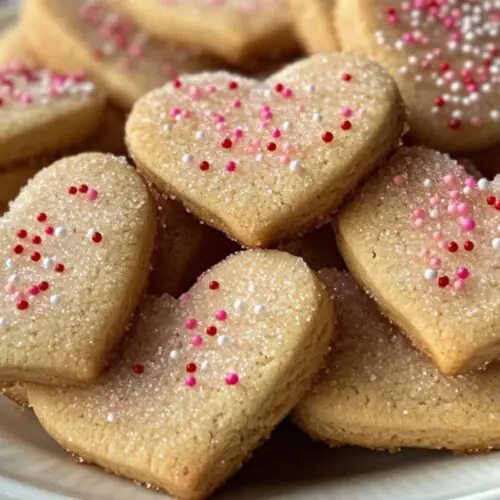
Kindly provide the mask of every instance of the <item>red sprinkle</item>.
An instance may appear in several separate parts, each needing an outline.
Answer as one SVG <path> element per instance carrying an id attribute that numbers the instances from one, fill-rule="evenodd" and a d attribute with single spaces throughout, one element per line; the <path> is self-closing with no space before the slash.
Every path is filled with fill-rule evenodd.
<path id="1" fill-rule="evenodd" d="M 341 127 L 344 131 L 349 130 L 352 128 L 352 124 L 349 120 L 345 120 L 341 125 Z"/>
<path id="2" fill-rule="evenodd" d="M 212 336 L 212 337 L 216 335 L 218 330 L 217 331 L 217 327 L 212 325 L 213 326 L 209 326 L 206 330 L 207 335 Z"/>
<path id="3" fill-rule="evenodd" d="M 230 81 L 232 82 L 229 82 L 228 87 L 230 90 L 236 90 L 238 87 L 238 83 L 234 81 Z"/>
<path id="4" fill-rule="evenodd" d="M 87 193 L 89 188 L 88 187 L 87 185 L 83 184 L 82 184 L 79 189 L 80 193 L 84 193 L 83 194 Z"/>
<path id="5" fill-rule="evenodd" d="M 495 205 L 496 201 L 497 201 L 495 196 L 490 195 L 489 197 L 488 195 L 487 201 L 488 205 L 492 206 Z"/>
<path id="6" fill-rule="evenodd" d="M 39 213 L 37 217 L 37 220 L 42 223 L 47 221 L 47 215 L 44 213 Z"/>
<path id="7" fill-rule="evenodd" d="M 275 86 L 275 91 L 278 93 L 282 93 L 284 89 L 284 85 L 281 83 L 277 83 Z"/>
<path id="8" fill-rule="evenodd" d="M 464 249 L 467 251 L 472 251 L 474 248 L 474 243 L 472 241 L 468 240 L 469 241 L 466 241 L 464 245 Z"/>
<path id="9" fill-rule="evenodd" d="M 186 370 L 188 373 L 192 373 L 196 372 L 197 368 L 196 364 L 194 363 L 189 363 L 187 364 L 186 365 Z"/>
<path id="10" fill-rule="evenodd" d="M 232 139 L 226 138 L 221 143 L 222 148 L 226 149 L 230 149 L 231 148 L 233 144 L 231 140 Z"/>
<path id="11" fill-rule="evenodd" d="M 18 255 L 22 254 L 24 250 L 24 247 L 21 245 L 17 245 L 13 248 L 13 252 Z"/>
<path id="12" fill-rule="evenodd" d="M 276 150 L 277 148 L 277 147 L 276 143 L 272 142 L 270 142 L 267 146 L 268 151 L 272 152 Z"/>
<path id="13" fill-rule="evenodd" d="M 47 226 L 45 229 L 45 233 L 48 235 L 53 235 L 54 233 L 54 228 L 51 226 Z"/>
<path id="14" fill-rule="evenodd" d="M 451 119 L 449 123 L 449 128 L 453 130 L 458 130 L 461 126 L 461 120 L 455 119 Z"/>
<path id="15" fill-rule="evenodd" d="M 68 193 L 71 195 L 76 195 L 78 191 L 77 187 L 73 186 L 72 186 L 68 188 Z"/>
<path id="16" fill-rule="evenodd" d="M 100 243 L 102 241 L 103 237 L 101 233 L 97 232 L 95 232 L 95 233 L 92 237 L 93 242 L 96 243 Z"/>
<path id="17" fill-rule="evenodd" d="M 140 364 L 133 364 L 131 368 L 134 374 L 139 375 L 140 375 L 144 372 L 145 368 L 144 365 Z"/>
<path id="18" fill-rule="evenodd" d="M 38 252 L 36 251 L 32 253 L 31 258 L 32 261 L 37 262 L 41 259 L 41 254 Z"/>
<path id="19" fill-rule="evenodd" d="M 62 264 L 57 264 L 55 267 L 55 271 L 59 273 L 63 273 L 65 269 L 65 266 Z"/>
<path id="20" fill-rule="evenodd" d="M 342 80 L 346 82 L 350 82 L 352 79 L 352 75 L 348 73 L 344 73 L 342 76 Z"/>
<path id="21" fill-rule="evenodd" d="M 37 235 L 32 238 L 32 243 L 36 245 L 37 245 L 41 244 L 42 240 L 40 236 Z"/>
<path id="22" fill-rule="evenodd" d="M 209 170 L 210 166 L 209 162 L 207 161 L 202 161 L 199 166 L 200 170 L 205 171 Z"/>
<path id="23" fill-rule="evenodd" d="M 17 303 L 17 308 L 22 311 L 28 309 L 29 305 L 28 301 L 24 300 L 22 300 Z"/>
<path id="24" fill-rule="evenodd" d="M 332 142 L 334 138 L 333 134 L 329 131 L 327 131 L 322 135 L 322 139 L 325 143 L 329 143 Z"/>
<path id="25" fill-rule="evenodd" d="M 220 287 L 219 283 L 216 281 L 211 281 L 209 285 L 209 288 L 212 290 L 218 290 Z"/>
<path id="26" fill-rule="evenodd" d="M 49 288 L 49 283 L 45 281 L 42 281 L 39 285 L 40 290 L 43 291 L 47 291 Z"/>
<path id="27" fill-rule="evenodd" d="M 182 84 L 180 80 L 177 79 L 172 82 L 172 86 L 176 89 L 177 89 L 181 88 Z"/>
<path id="28" fill-rule="evenodd" d="M 28 234 L 26 230 L 24 229 L 22 229 L 17 232 L 17 236 L 21 239 L 22 239 L 26 238 Z"/>
<path id="29" fill-rule="evenodd" d="M 447 276 L 443 276 L 438 279 L 438 286 L 441 288 L 446 288 L 449 284 L 450 281 L 448 277 Z"/>
<path id="30" fill-rule="evenodd" d="M 447 246 L 449 252 L 453 253 L 457 252 L 459 248 L 457 243 L 454 241 L 450 241 Z"/>

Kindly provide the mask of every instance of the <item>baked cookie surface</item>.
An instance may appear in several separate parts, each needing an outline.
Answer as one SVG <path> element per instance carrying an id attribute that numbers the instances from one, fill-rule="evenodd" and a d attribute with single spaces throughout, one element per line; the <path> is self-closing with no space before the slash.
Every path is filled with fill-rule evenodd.
<path id="1" fill-rule="evenodd" d="M 287 67 L 264 82 L 257 81 L 222 72 L 186 76 L 148 94 L 137 103 L 127 122 L 126 139 L 129 150 L 138 168 L 161 190 L 173 196 L 200 219 L 248 247 L 267 246 L 306 232 L 327 222 L 347 194 L 383 160 L 398 140 L 403 128 L 404 112 L 396 85 L 386 72 L 376 64 L 350 55 L 334 53 L 314 56 Z"/>
<path id="2" fill-rule="evenodd" d="M 444 448 L 460 452 L 481 452 L 500 447 L 500 429 L 495 408 L 499 401 L 500 369 L 493 365 L 483 372 L 455 377 L 442 376 L 430 359 L 414 348 L 400 330 L 383 317 L 372 300 L 356 284 L 350 275 L 334 270 L 324 270 L 320 274 L 334 300 L 338 336 L 323 373 L 311 391 L 293 412 L 293 420 L 307 433 L 334 446 L 348 444 L 377 449 L 397 450 L 403 447 Z"/>
<path id="3" fill-rule="evenodd" d="M 473 0 L 461 0 L 450 2 L 413 2 L 385 0 L 338 0 L 335 12 L 336 28 L 343 50 L 361 52 L 386 67 L 397 81 L 409 110 L 409 122 L 412 135 L 422 144 L 440 150 L 455 153 L 471 153 L 499 142 L 500 130 L 500 57 L 500 18 L 498 14 L 499 2 L 480 2 Z"/>
<path id="4" fill-rule="evenodd" d="M 357 279 L 375 295 L 381 307 L 410 337 L 413 342 L 432 357 L 443 373 L 449 375 L 480 368 L 500 355 L 500 292 L 498 286 L 500 279 L 500 208 L 498 179 L 492 182 L 469 176 L 461 166 L 446 155 L 422 148 L 403 148 L 396 153 L 387 166 L 369 181 L 357 196 L 341 210 L 336 221 L 337 242 L 348 267 Z"/>
<path id="5" fill-rule="evenodd" d="M 308 389 L 327 352 L 331 339 L 333 314 L 330 300 L 319 280 L 301 259 L 277 251 L 250 251 L 234 255 L 205 274 L 181 301 L 167 297 L 146 299 L 119 361 L 93 387 L 78 389 L 53 389 L 29 386 L 29 399 L 37 416 L 48 431 L 58 442 L 87 461 L 96 463 L 117 474 L 166 490 L 176 497 L 192 499 L 204 498 L 236 471 L 251 452 L 287 414 Z"/>
<path id="6" fill-rule="evenodd" d="M 50 67 L 65 71 L 72 71 L 83 68 L 103 85 L 115 104 L 125 109 L 130 109 L 136 100 L 147 92 L 169 80 L 176 78 L 180 73 L 191 73 L 215 68 L 219 64 L 212 58 L 201 54 L 200 49 L 159 41 L 138 27 L 134 21 L 121 15 L 102 0 L 31 0 L 24 4 L 21 19 L 21 25 L 25 39 L 40 61 Z"/>
<path id="7" fill-rule="evenodd" d="M 135 171 L 122 160 L 99 154 L 85 154 L 62 160 L 41 171 L 30 181 L 0 220 L 0 280 L 3 286 L 0 301 L 0 334 L 3 340 L 0 350 L 0 378 L 1 382 L 28 381 L 53 384 L 88 382 L 95 379 L 104 368 L 107 356 L 120 340 L 145 284 L 155 231 L 154 207 L 144 184 Z"/>

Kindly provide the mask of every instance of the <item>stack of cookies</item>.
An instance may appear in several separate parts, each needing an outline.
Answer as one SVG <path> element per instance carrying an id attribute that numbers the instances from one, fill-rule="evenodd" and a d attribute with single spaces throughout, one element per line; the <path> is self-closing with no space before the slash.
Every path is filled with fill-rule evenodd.
<path id="1" fill-rule="evenodd" d="M 68 451 L 113 473 L 187 499 L 206 498 L 238 470 L 255 449 L 287 415 L 310 436 L 334 446 L 349 444 L 384 450 L 417 447 L 473 452 L 500 448 L 500 374 L 494 361 L 500 357 L 500 180 L 496 177 L 495 152 L 500 146 L 500 1 L 278 0 L 24 0 L 19 23 L 8 28 L 0 42 L 0 208 L 0 280 L 0 379 L 5 395 L 31 408 L 47 432 Z"/>

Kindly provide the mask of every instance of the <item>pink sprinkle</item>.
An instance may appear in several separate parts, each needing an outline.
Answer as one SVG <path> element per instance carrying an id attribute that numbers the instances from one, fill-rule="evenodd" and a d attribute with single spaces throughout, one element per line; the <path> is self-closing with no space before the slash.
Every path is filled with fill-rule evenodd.
<path id="1" fill-rule="evenodd" d="M 475 187 L 477 183 L 475 178 L 471 177 L 468 177 L 465 181 L 465 185 L 468 187 Z"/>
<path id="2" fill-rule="evenodd" d="M 241 106 L 241 101 L 239 100 L 235 100 L 232 105 L 233 108 L 240 108 Z"/>
<path id="3" fill-rule="evenodd" d="M 412 215 L 414 219 L 420 219 L 424 218 L 425 214 L 425 210 L 419 208 L 414 210 L 413 211 Z"/>
<path id="4" fill-rule="evenodd" d="M 272 137 L 276 139 L 280 137 L 281 135 L 281 131 L 279 129 L 275 129 L 272 134 Z"/>
<path id="5" fill-rule="evenodd" d="M 450 193 L 450 198 L 453 200 L 458 200 L 460 197 L 460 192 L 457 190 L 452 190 Z"/>
<path id="6" fill-rule="evenodd" d="M 196 319 L 189 319 L 185 321 L 185 327 L 190 330 L 194 329 L 197 327 L 197 323 Z"/>
<path id="7" fill-rule="evenodd" d="M 463 290 L 465 286 L 465 282 L 464 281 L 459 279 L 454 282 L 454 289 L 457 291 Z"/>
<path id="8" fill-rule="evenodd" d="M 461 203 L 457 206 L 457 210 L 458 214 L 463 215 L 467 215 L 468 211 L 469 211 L 469 207 L 467 203 Z"/>
<path id="9" fill-rule="evenodd" d="M 229 161 L 226 165 L 226 170 L 229 172 L 234 172 L 236 169 L 236 163 L 233 161 Z"/>
<path id="10" fill-rule="evenodd" d="M 447 243 L 446 242 L 441 240 L 442 241 L 439 241 L 437 245 L 438 245 L 438 248 L 442 249 L 440 250 L 445 250 L 445 249 L 447 245 Z"/>
<path id="11" fill-rule="evenodd" d="M 180 109 L 176 107 L 172 108 L 171 112 L 171 116 L 175 117 L 179 115 L 181 113 L 181 109 Z"/>
<path id="12" fill-rule="evenodd" d="M 351 117 L 352 115 L 352 110 L 350 107 L 342 106 L 340 112 L 340 114 L 344 117 Z"/>
<path id="13" fill-rule="evenodd" d="M 32 286 L 29 290 L 29 294 L 35 296 L 39 294 L 40 292 L 40 291 L 39 287 L 35 285 L 36 286 Z"/>
<path id="14" fill-rule="evenodd" d="M 456 275 L 459 279 L 464 280 L 468 278 L 470 274 L 468 268 L 464 267 L 459 267 L 456 272 Z"/>
<path id="15" fill-rule="evenodd" d="M 202 345 L 203 341 L 201 335 L 194 335 L 191 342 L 193 346 L 198 346 Z"/>
<path id="16" fill-rule="evenodd" d="M 439 196 L 433 196 L 432 198 L 431 196 L 430 202 L 432 206 L 436 206 L 440 204 L 440 200 Z"/>
<path id="17" fill-rule="evenodd" d="M 460 224 L 463 231 L 471 231 L 475 229 L 476 225 L 475 220 L 469 217 L 462 217 L 460 221 Z"/>
<path id="18" fill-rule="evenodd" d="M 95 201 L 97 199 L 98 195 L 98 194 L 97 190 L 93 189 L 90 189 L 87 193 L 87 199 L 91 201 Z"/>
<path id="19" fill-rule="evenodd" d="M 394 177 L 393 182 L 396 186 L 400 187 L 404 185 L 404 178 L 400 175 L 398 175 Z"/>
<path id="20" fill-rule="evenodd" d="M 423 258 L 428 258 L 430 255 L 430 250 L 427 248 L 426 248 L 422 250 L 420 254 Z"/>
<path id="21" fill-rule="evenodd" d="M 192 387 L 196 386 L 197 381 L 195 376 L 188 376 L 186 377 L 185 378 L 185 385 L 188 387 Z"/>
<path id="22" fill-rule="evenodd" d="M 240 128 L 236 128 L 233 133 L 235 138 L 239 139 L 243 137 L 243 130 Z"/>
<path id="23" fill-rule="evenodd" d="M 436 268 L 440 268 L 442 264 L 442 262 L 441 258 L 437 257 L 433 257 L 430 262 L 432 267 Z"/>
<path id="24" fill-rule="evenodd" d="M 227 373 L 225 377 L 225 381 L 227 385 L 234 385 L 238 384 L 239 380 L 239 376 L 235 373 Z"/>
<path id="25" fill-rule="evenodd" d="M 4 289 L 6 293 L 10 295 L 14 293 L 15 291 L 15 285 L 11 283 L 10 283 L 6 285 Z"/>
<path id="26" fill-rule="evenodd" d="M 448 186 L 452 186 L 455 184 L 456 180 L 456 176 L 451 174 L 444 176 L 444 181 Z"/>
<path id="27" fill-rule="evenodd" d="M 197 86 L 191 86 L 190 89 L 189 93 L 191 97 L 193 100 L 197 100 L 201 97 L 202 93 L 200 88 Z"/>
<path id="28" fill-rule="evenodd" d="M 292 97 L 293 93 L 292 89 L 288 88 L 284 90 L 282 94 L 285 98 L 289 98 Z"/>
<path id="29" fill-rule="evenodd" d="M 433 234 L 433 239 L 436 240 L 441 240 L 443 237 L 443 232 L 441 231 L 435 231 Z"/>
<path id="30" fill-rule="evenodd" d="M 221 321 L 225 321 L 227 318 L 227 312 L 223 310 L 220 310 L 216 312 L 216 318 Z"/>
<path id="31" fill-rule="evenodd" d="M 420 218 L 419 218 L 414 221 L 415 226 L 420 229 L 421 228 L 424 226 L 424 220 Z"/>
<path id="32" fill-rule="evenodd" d="M 450 203 L 448 206 L 448 213 L 453 214 L 455 214 L 457 211 L 457 204 L 455 203 Z"/>

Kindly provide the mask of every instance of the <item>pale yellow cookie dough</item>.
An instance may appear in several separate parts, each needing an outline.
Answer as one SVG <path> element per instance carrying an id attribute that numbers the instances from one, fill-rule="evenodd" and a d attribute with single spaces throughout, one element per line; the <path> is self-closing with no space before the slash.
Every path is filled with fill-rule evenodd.
<path id="1" fill-rule="evenodd" d="M 327 222 L 349 192 L 380 164 L 398 141 L 403 128 L 405 116 L 397 86 L 382 67 L 362 58 L 342 53 L 314 56 L 287 67 L 262 83 L 223 72 L 186 76 L 148 94 L 136 104 L 127 122 L 126 139 L 129 151 L 139 169 L 161 190 L 173 196 L 200 219 L 248 247 L 268 246 L 304 233 Z"/>
<path id="2" fill-rule="evenodd" d="M 500 71 L 500 60 L 497 54 L 500 38 L 498 23 L 488 9 L 487 2 L 443 2 L 439 9 L 439 20 L 432 13 L 435 8 L 433 2 L 428 2 L 420 9 L 411 7 L 413 3 L 402 0 L 337 0 L 334 16 L 337 34 L 343 50 L 361 53 L 385 66 L 397 81 L 409 112 L 409 123 L 413 137 L 420 143 L 432 148 L 457 154 L 471 153 L 497 143 L 500 136 L 500 81 L 497 75 Z M 468 13 L 471 8 L 476 9 L 473 17 Z M 451 25 L 446 24 L 454 19 Z"/>
<path id="3" fill-rule="evenodd" d="M 181 73 L 202 71 L 219 66 L 213 58 L 201 54 L 197 49 L 159 41 L 151 37 L 137 26 L 133 20 L 121 16 L 101 0 L 31 0 L 24 4 L 21 17 L 21 27 L 26 41 L 37 56 L 44 64 L 52 68 L 65 71 L 72 71 L 83 68 L 97 81 L 102 84 L 115 104 L 127 110 L 145 93 L 169 80 L 174 79 Z"/>
<path id="4" fill-rule="evenodd" d="M 482 452 L 500 447 L 500 423 L 497 417 L 500 405 L 500 368 L 492 365 L 487 371 L 455 377 L 443 377 L 428 358 L 413 347 L 398 329 L 382 316 L 375 304 L 355 283 L 351 276 L 334 270 L 325 270 L 320 274 L 334 300 L 337 332 L 339 336 L 329 357 L 326 368 L 311 391 L 295 409 L 293 419 L 301 428 L 315 439 L 323 440 L 334 446 L 345 444 L 395 451 L 403 447 L 444 448 L 460 452 Z"/>
<path id="5" fill-rule="evenodd" d="M 29 386 L 29 399 L 38 418 L 47 431 L 64 447 L 89 462 L 97 464 L 114 473 L 167 491 L 175 497 L 186 499 L 204 499 L 240 468 L 253 449 L 270 436 L 271 432 L 308 390 L 327 353 L 332 337 L 333 314 L 332 305 L 324 286 L 302 260 L 282 252 L 270 251 L 248 251 L 230 257 L 203 276 L 182 301 L 176 302 L 171 297 L 147 298 L 140 310 L 138 321 L 125 344 L 122 356 L 97 384 L 90 388 L 56 389 Z M 197 334 L 204 343 L 196 348 L 191 345 Z M 217 329 L 211 337 L 205 332 L 213 327 Z"/>
<path id="6" fill-rule="evenodd" d="M 336 0 L 289 0 L 292 17 L 297 35 L 304 49 L 310 54 L 335 51 L 340 50 L 340 45 L 336 34 L 333 17 L 333 11 Z"/>
<path id="7" fill-rule="evenodd" d="M 391 160 L 388 165 L 370 180 L 356 197 L 341 210 L 336 221 L 337 242 L 347 265 L 359 282 L 372 292 L 387 315 L 405 331 L 416 345 L 430 355 L 444 374 L 451 375 L 481 368 L 500 356 L 500 247 L 499 231 L 500 187 L 498 180 L 489 184 L 486 179 L 477 181 L 446 155 L 422 148 L 402 148 Z M 498 209 L 494 206 L 498 198 Z"/>
<path id="8" fill-rule="evenodd" d="M 64 159 L 41 171 L 30 181 L 0 220 L 0 281 L 3 287 L 0 302 L 0 334 L 3 339 L 0 349 L 0 382 L 28 381 L 54 384 L 88 382 L 96 379 L 106 365 L 106 357 L 122 338 L 146 281 L 156 226 L 154 205 L 142 180 L 133 168 L 115 157 L 94 153 Z"/>

